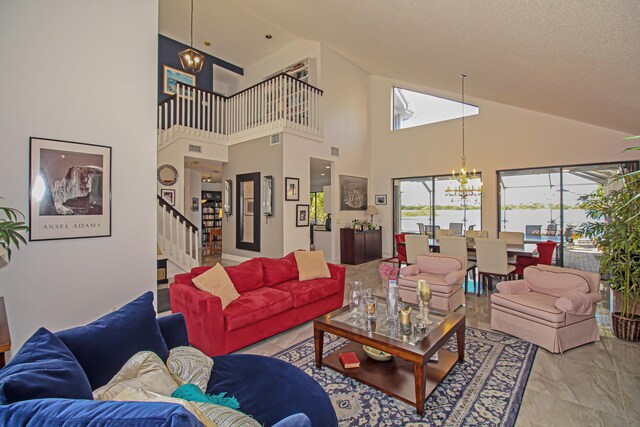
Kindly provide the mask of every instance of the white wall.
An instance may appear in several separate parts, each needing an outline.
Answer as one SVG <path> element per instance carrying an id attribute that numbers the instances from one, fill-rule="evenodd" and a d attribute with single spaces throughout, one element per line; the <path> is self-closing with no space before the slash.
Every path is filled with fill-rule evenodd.
<path id="1" fill-rule="evenodd" d="M 497 229 L 496 170 L 615 161 L 640 158 L 638 152 L 621 154 L 630 142 L 620 140 L 626 135 L 619 132 L 558 117 L 467 96 L 466 102 L 480 106 L 480 114 L 465 119 L 465 133 L 467 161 L 468 166 L 482 172 L 484 191 L 482 203 L 482 227 L 495 237 Z M 378 76 L 372 76 L 371 113 L 373 194 L 388 194 L 387 206 L 377 206 L 383 222 L 383 253 L 389 255 L 392 250 L 392 182 L 392 178 L 445 174 L 460 166 L 461 146 L 461 120 L 454 120 L 397 131 L 391 131 L 392 86 L 398 86 L 456 100 L 460 100 L 460 94 L 444 92 Z M 473 79 L 467 79 L 467 94 L 473 94 Z"/>
<path id="2" fill-rule="evenodd" d="M 185 180 L 184 191 L 185 195 L 184 198 L 184 210 L 183 215 L 201 230 L 201 180 L 202 176 L 201 172 L 186 167 L 184 176 Z M 198 211 L 192 211 L 192 198 L 198 198 Z"/>
<path id="3" fill-rule="evenodd" d="M 323 46 L 321 51 L 323 102 L 325 137 L 322 143 L 289 134 L 284 134 L 284 176 L 300 177 L 300 202 L 284 202 L 284 253 L 301 248 L 309 248 L 309 228 L 300 228 L 295 226 L 296 204 L 309 204 L 310 188 L 310 157 L 334 161 L 334 166 L 331 170 L 333 191 L 332 198 L 332 206 L 339 206 L 338 178 L 340 174 L 370 178 L 370 136 L 369 131 L 370 75 L 327 46 Z M 332 236 L 333 256 L 325 255 L 335 261 L 340 259 L 339 244 L 339 228 L 355 218 L 365 219 L 364 212 L 341 211 L 334 207 L 332 217 L 333 225 Z M 340 157 L 331 157 L 331 147 L 339 147 Z M 374 199 L 369 189 L 370 202 Z"/>
<path id="4" fill-rule="evenodd" d="M 316 59 L 317 75 L 317 81 L 314 83 L 310 81 L 310 83 L 322 88 L 322 81 L 321 77 L 322 71 L 321 58 L 321 47 L 320 43 L 307 40 L 298 39 L 286 45 L 267 57 L 259 61 L 244 68 L 244 76 L 238 80 L 238 87 L 230 88 L 235 93 L 264 80 L 266 77 L 307 57 Z"/>
<path id="5" fill-rule="evenodd" d="M 66 0 L 51 2 L 20 0 L 0 3 L 0 52 L 5 59 L 0 70 L 0 90 L 3 100 L 0 110 L 0 195 L 4 197 L 1 203 L 28 212 L 28 171 L 29 135 L 102 145 L 112 147 L 112 237 L 32 242 L 14 255 L 10 264 L 0 269 L 0 293 L 4 294 L 14 353 L 40 325 L 55 331 L 91 321 L 145 292 L 156 288 L 155 256 L 156 252 L 156 91 L 158 6 L 155 0 L 89 2 Z M 124 74 L 113 73 L 115 69 L 127 69 Z"/>

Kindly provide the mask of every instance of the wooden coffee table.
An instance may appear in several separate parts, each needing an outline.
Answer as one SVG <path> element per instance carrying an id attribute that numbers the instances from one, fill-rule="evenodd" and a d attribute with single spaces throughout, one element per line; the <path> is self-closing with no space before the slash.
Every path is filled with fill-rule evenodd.
<path id="1" fill-rule="evenodd" d="M 430 310 L 430 319 L 434 322 L 423 335 L 414 332 L 409 336 L 401 335 L 398 325 L 393 329 L 387 321 L 384 300 L 378 299 L 378 319 L 371 321 L 360 319 L 354 320 L 349 317 L 349 307 L 343 307 L 314 320 L 315 359 L 317 369 L 323 365 L 405 402 L 415 405 L 418 414 L 423 415 L 425 401 L 458 361 L 464 361 L 465 329 L 465 315 L 456 313 Z M 323 358 L 323 344 L 325 331 L 352 341 L 349 344 Z M 362 344 L 382 350 L 395 356 L 391 361 L 382 362 L 371 359 L 362 348 Z M 354 351 L 361 363 L 359 368 L 344 369 L 339 359 L 340 353 Z M 455 333 L 457 337 L 457 354 L 441 348 Z M 428 361 L 437 351 L 438 362 Z M 414 310 L 412 317 L 413 324 L 416 324 L 415 314 L 418 310 Z"/>

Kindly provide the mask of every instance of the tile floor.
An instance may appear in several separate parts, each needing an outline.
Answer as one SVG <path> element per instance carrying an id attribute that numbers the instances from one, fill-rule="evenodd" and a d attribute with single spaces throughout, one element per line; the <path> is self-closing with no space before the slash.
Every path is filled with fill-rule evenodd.
<path id="1" fill-rule="evenodd" d="M 609 299 L 608 290 L 603 290 L 605 298 L 598 308 L 597 315 L 602 341 L 570 350 L 561 355 L 552 354 L 542 348 L 538 350 L 526 388 L 516 426 L 629 426 L 640 427 L 640 344 L 629 343 L 613 337 L 609 329 Z M 238 351 L 244 353 L 271 355 L 313 335 L 311 321 L 302 325 Z M 459 309 L 466 312 L 468 326 L 483 329 L 490 329 L 490 304 L 487 295 L 476 296 L 470 291 L 467 295 L 466 306 Z M 377 271 L 379 261 L 354 266 L 347 266 L 346 282 L 360 280 L 376 294 L 383 295 L 382 284 Z"/>

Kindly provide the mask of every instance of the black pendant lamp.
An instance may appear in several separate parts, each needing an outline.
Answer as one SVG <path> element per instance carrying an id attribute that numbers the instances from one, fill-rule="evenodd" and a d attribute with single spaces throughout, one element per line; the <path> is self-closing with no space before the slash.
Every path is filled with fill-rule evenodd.
<path id="1" fill-rule="evenodd" d="M 198 52 L 192 48 L 193 44 L 193 0 L 191 0 L 191 29 L 190 48 L 183 51 L 178 54 L 182 66 L 184 70 L 193 73 L 199 73 L 203 67 L 204 61 L 204 55 Z"/>

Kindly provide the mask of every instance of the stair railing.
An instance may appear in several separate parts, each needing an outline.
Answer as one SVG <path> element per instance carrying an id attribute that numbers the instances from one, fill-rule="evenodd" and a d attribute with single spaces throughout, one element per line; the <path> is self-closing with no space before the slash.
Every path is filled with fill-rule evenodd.
<path id="1" fill-rule="evenodd" d="M 159 196 L 157 196 L 158 204 L 157 208 L 158 216 L 158 244 L 163 255 L 171 261 L 186 271 L 190 271 L 193 267 L 199 266 L 201 262 L 199 246 L 200 246 L 200 233 L 198 227 L 191 222 L 172 206 Z"/>

